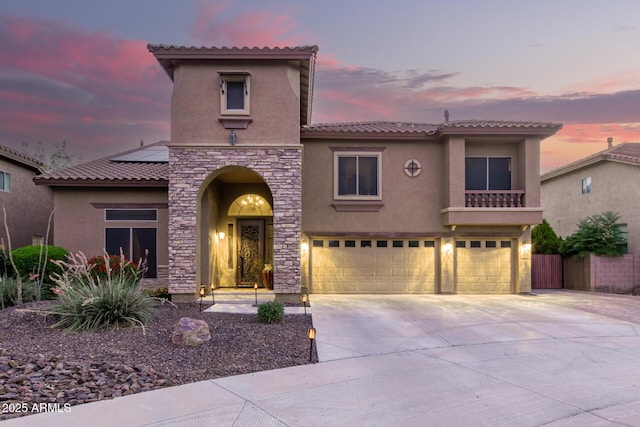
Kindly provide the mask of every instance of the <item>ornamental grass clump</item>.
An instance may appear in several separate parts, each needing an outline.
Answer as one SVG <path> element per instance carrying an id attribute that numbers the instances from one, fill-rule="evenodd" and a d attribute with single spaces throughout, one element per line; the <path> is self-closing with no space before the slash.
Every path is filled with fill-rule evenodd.
<path id="1" fill-rule="evenodd" d="M 60 320 L 52 326 L 63 328 L 68 332 L 92 331 L 135 326 L 143 326 L 154 317 L 154 305 L 157 299 L 143 292 L 137 284 L 141 278 L 137 268 L 132 275 L 125 272 L 127 265 L 123 256 L 117 271 L 107 267 L 105 276 L 93 274 L 94 264 L 90 264 L 81 252 L 77 254 L 70 254 L 67 261 L 58 261 L 63 271 L 51 276 L 56 285 L 55 291 L 58 296 L 57 300 L 48 312 L 59 316 Z M 110 265 L 108 255 L 105 255 L 105 265 Z"/>
<path id="2" fill-rule="evenodd" d="M 284 313 L 284 308 L 283 304 L 279 302 L 274 301 L 270 302 L 263 303 L 258 306 L 257 321 L 263 323 L 278 323 L 282 322 L 282 318 Z"/>

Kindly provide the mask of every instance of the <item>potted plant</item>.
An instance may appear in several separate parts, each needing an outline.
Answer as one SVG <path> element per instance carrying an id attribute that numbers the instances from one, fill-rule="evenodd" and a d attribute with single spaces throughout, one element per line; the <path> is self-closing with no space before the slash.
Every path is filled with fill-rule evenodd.
<path id="1" fill-rule="evenodd" d="M 273 266 L 270 262 L 266 264 L 265 263 L 262 272 L 262 278 L 263 284 L 265 288 L 270 290 L 273 289 Z"/>

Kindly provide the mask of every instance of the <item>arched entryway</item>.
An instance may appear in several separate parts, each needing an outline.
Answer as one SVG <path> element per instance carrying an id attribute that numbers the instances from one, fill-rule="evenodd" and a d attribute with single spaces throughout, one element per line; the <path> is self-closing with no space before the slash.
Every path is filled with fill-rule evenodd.
<path id="1" fill-rule="evenodd" d="M 263 280 L 263 270 L 271 268 L 273 261 L 273 197 L 268 185 L 260 175 L 248 168 L 239 166 L 229 166 L 212 173 L 204 183 L 201 193 L 199 214 L 200 250 L 198 269 L 201 284 L 209 285 L 213 284 L 217 287 L 253 287 L 256 282 L 260 286 L 268 286 Z"/>

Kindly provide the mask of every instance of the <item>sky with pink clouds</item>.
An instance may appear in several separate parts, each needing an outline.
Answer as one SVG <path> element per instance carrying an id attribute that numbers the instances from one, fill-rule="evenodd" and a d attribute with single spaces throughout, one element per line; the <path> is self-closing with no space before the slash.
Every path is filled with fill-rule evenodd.
<path id="1" fill-rule="evenodd" d="M 381 0 L 373 1 L 301 0 L 171 0 L 64 0 L 2 0 L 0 15 L 0 144 L 19 149 L 26 143 L 32 150 L 39 141 L 47 148 L 66 140 L 68 151 L 86 160 L 114 153 L 169 137 L 169 105 L 172 83 L 146 48 L 147 43 L 206 46 L 279 46 L 318 45 L 313 113 L 313 123 L 373 120 L 391 120 L 435 123 L 444 121 L 443 110 L 448 109 L 452 119 L 480 119 L 548 121 L 564 123 L 562 131 L 542 143 L 541 168 L 543 172 L 605 149 L 607 137 L 614 137 L 614 144 L 640 141 L 640 3 L 636 0 L 465 0 Z"/>

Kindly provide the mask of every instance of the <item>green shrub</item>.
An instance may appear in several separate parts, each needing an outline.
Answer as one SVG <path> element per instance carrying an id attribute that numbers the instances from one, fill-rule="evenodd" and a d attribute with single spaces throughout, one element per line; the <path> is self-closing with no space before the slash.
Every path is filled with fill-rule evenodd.
<path id="1" fill-rule="evenodd" d="M 143 292 L 148 295 L 152 297 L 162 299 L 171 300 L 171 294 L 169 293 L 167 288 L 158 288 L 154 289 L 143 289 Z"/>
<path id="2" fill-rule="evenodd" d="M 141 275 L 137 266 L 122 255 L 104 255 L 91 258 L 86 262 L 91 268 L 91 275 L 95 278 L 103 282 L 107 281 L 109 275 L 125 275 L 126 281 L 134 286 L 139 282 Z"/>
<path id="3" fill-rule="evenodd" d="M 16 278 L 0 275 L 0 309 L 16 305 L 17 301 L 17 280 Z M 34 301 L 36 300 L 35 295 L 35 287 L 34 283 L 22 281 L 22 299 L 23 303 Z"/>
<path id="4" fill-rule="evenodd" d="M 283 304 L 279 302 L 274 301 L 270 302 L 263 303 L 258 306 L 257 321 L 263 323 L 281 323 L 284 312 L 284 308 Z"/>
<path id="5" fill-rule="evenodd" d="M 545 218 L 542 223 L 537 225 L 532 229 L 531 238 L 533 247 L 531 251 L 535 254 L 561 254 L 562 251 L 563 241 L 555 232 Z"/>
<path id="6" fill-rule="evenodd" d="M 92 275 L 91 267 L 82 254 L 75 255 L 71 254 L 66 262 L 58 261 L 63 273 L 54 275 L 53 279 L 57 286 L 55 290 L 58 296 L 57 301 L 48 312 L 58 315 L 61 319 L 53 326 L 63 328 L 69 332 L 92 331 L 139 325 L 143 327 L 155 314 L 154 306 L 156 299 L 148 295 L 135 285 L 138 279 L 136 275 L 132 278 L 126 275 L 113 272 L 103 279 Z"/>
<path id="7" fill-rule="evenodd" d="M 602 256 L 618 256 L 624 254 L 627 242 L 618 222 L 620 214 L 608 211 L 603 213 L 582 219 L 578 225 L 578 230 L 573 234 L 567 237 L 565 243 L 565 253 L 568 255 L 576 254 L 583 257 L 590 253 Z"/>
<path id="8" fill-rule="evenodd" d="M 46 265 L 44 282 L 51 283 L 48 279 L 49 275 L 62 272 L 60 267 L 56 265 L 54 261 L 65 260 L 68 254 L 67 250 L 63 248 L 55 246 L 25 246 L 12 251 L 13 260 L 22 278 L 23 277 L 28 277 L 30 273 L 36 273 L 43 270 L 40 264 L 41 258 L 44 258 L 46 253 L 48 259 Z M 8 266 L 9 274 L 14 275 L 13 269 Z"/>

